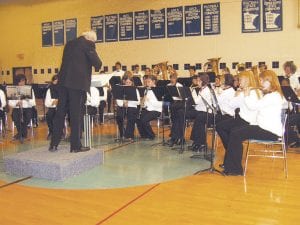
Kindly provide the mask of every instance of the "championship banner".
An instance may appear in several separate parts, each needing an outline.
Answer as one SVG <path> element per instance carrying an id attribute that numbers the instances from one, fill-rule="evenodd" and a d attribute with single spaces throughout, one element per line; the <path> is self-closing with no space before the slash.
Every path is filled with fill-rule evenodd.
<path id="1" fill-rule="evenodd" d="M 263 30 L 264 32 L 281 31 L 283 30 L 282 21 L 282 0 L 263 0 Z"/>
<path id="2" fill-rule="evenodd" d="M 120 41 L 124 41 L 133 40 L 133 13 L 131 12 L 129 13 L 123 13 L 119 14 L 119 39 Z"/>
<path id="3" fill-rule="evenodd" d="M 105 18 L 105 41 L 108 42 L 113 42 L 118 41 L 118 16 L 117 14 L 113 14 L 111 15 L 106 15 Z"/>
<path id="4" fill-rule="evenodd" d="M 59 46 L 64 45 L 64 20 L 58 20 L 60 21 L 55 21 L 53 22 L 54 38 L 54 42 L 55 46 Z"/>
<path id="5" fill-rule="evenodd" d="M 135 40 L 138 40 L 149 39 L 149 11 L 140 11 L 134 13 L 135 31 Z"/>
<path id="6" fill-rule="evenodd" d="M 96 32 L 97 38 L 97 39 L 96 43 L 99 43 L 104 41 L 103 38 L 104 34 L 103 30 L 104 18 L 103 16 L 99 16 L 95 17 L 91 17 L 91 29 Z"/>
<path id="7" fill-rule="evenodd" d="M 150 13 L 150 21 L 151 35 L 151 39 L 164 38 L 165 38 L 165 9 L 160 9 L 162 10 L 151 10 Z"/>
<path id="8" fill-rule="evenodd" d="M 77 38 L 77 19 L 75 18 L 71 19 L 67 19 L 65 20 L 66 32 L 66 42 L 68 42 L 69 41 Z"/>
<path id="9" fill-rule="evenodd" d="M 203 34 L 206 35 L 213 35 L 220 34 L 220 4 L 219 2 L 217 3 L 203 4 L 203 24 L 204 22 L 203 29 Z"/>
<path id="10" fill-rule="evenodd" d="M 42 47 L 49 47 L 53 45 L 53 35 L 52 26 L 52 22 L 46 22 L 42 23 Z"/>
<path id="11" fill-rule="evenodd" d="M 196 36 L 201 35 L 201 5 L 195 5 L 191 6 L 185 6 L 185 36 Z"/>
<path id="12" fill-rule="evenodd" d="M 182 37 L 183 35 L 183 7 L 181 6 L 182 7 L 168 8 L 167 9 L 167 34 L 168 38 L 177 37 Z"/>
<path id="13" fill-rule="evenodd" d="M 260 0 L 242 0 L 242 33 L 249 33 L 260 32 L 260 20 L 261 22 L 260 15 Z"/>

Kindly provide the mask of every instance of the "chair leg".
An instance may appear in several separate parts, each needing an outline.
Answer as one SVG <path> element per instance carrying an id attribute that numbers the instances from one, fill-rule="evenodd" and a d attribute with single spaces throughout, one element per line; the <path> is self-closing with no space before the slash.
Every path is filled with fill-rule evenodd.
<path id="1" fill-rule="evenodd" d="M 285 142 L 284 144 L 283 142 L 282 149 L 283 154 L 284 166 L 285 178 L 289 177 L 288 176 L 287 160 L 286 147 Z"/>
<path id="2" fill-rule="evenodd" d="M 244 172 L 244 176 L 246 176 L 246 173 L 248 164 L 249 150 L 250 142 L 248 139 L 246 154 L 246 158 Z"/>

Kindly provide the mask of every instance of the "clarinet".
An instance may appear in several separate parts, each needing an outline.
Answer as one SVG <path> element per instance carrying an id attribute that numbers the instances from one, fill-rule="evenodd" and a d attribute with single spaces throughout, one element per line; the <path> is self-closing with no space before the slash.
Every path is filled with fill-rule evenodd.
<path id="1" fill-rule="evenodd" d="M 213 98 L 214 104 L 215 102 L 215 109 L 218 114 L 219 111 L 222 115 L 222 112 L 217 99 L 216 95 L 214 91 L 211 87 L 209 87 L 211 94 Z"/>
<path id="2" fill-rule="evenodd" d="M 141 117 L 142 111 L 144 107 L 145 98 L 149 89 L 148 88 L 147 86 L 146 89 L 144 91 L 144 96 L 142 97 L 139 111 L 138 116 L 137 118 L 140 119 Z"/>

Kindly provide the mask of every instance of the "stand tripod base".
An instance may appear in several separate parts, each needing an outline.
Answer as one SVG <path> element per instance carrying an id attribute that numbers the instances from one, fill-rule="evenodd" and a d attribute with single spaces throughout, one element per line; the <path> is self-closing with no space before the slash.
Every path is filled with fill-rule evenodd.
<path id="1" fill-rule="evenodd" d="M 211 167 L 209 168 L 197 171 L 197 172 L 193 174 L 196 175 L 206 172 L 213 173 L 217 173 L 223 176 L 225 176 L 223 172 L 218 170 L 213 167 Z"/>

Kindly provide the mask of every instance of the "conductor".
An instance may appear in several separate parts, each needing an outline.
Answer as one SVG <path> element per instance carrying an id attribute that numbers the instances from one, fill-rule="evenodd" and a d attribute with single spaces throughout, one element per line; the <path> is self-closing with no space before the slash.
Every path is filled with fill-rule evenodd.
<path id="1" fill-rule="evenodd" d="M 58 101 L 57 110 L 53 124 L 53 133 L 48 151 L 54 152 L 58 150 L 57 147 L 59 145 L 63 132 L 65 116 L 68 110 L 69 111 L 71 132 L 70 139 L 70 151 L 76 153 L 90 150 L 90 149 L 82 146 L 81 143 L 80 138 L 82 127 L 82 120 L 84 105 L 86 97 L 86 92 L 89 92 L 91 84 L 91 78 L 92 68 L 94 65 L 96 72 L 102 67 L 102 63 L 96 51 L 95 44 L 97 37 L 94 31 L 83 32 L 82 36 L 68 42 L 65 46 L 63 54 L 61 67 L 58 76 L 59 80 L 58 85 Z"/>

